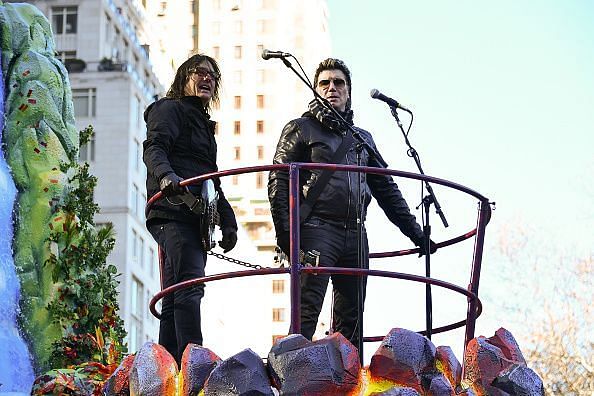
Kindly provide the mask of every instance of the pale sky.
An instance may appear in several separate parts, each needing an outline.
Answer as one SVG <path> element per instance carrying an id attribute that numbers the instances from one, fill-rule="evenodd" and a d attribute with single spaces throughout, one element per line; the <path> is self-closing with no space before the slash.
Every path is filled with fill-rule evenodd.
<path id="1" fill-rule="evenodd" d="M 470 1 L 380 1 L 328 0 L 334 56 L 344 60 L 352 71 L 355 123 L 373 133 L 382 154 L 392 168 L 416 172 L 414 161 L 406 155 L 406 145 L 387 105 L 368 96 L 373 87 L 412 109 L 416 117 L 409 138 L 419 153 L 426 174 L 446 179 L 468 186 L 496 202 L 497 208 L 488 227 L 483 273 L 492 273 L 498 263 L 490 259 L 490 252 L 502 227 L 519 221 L 532 224 L 538 239 L 564 248 L 592 254 L 592 229 L 594 225 L 594 188 L 590 185 L 594 168 L 594 105 L 594 3 L 586 0 Z M 369 289 L 366 311 L 366 336 L 397 326 L 418 330 L 424 328 L 424 286 L 411 285 L 395 284 Z M 476 221 L 476 200 L 436 187 L 436 193 L 451 226 L 445 230 L 433 209 L 431 215 L 434 240 L 448 239 L 472 228 Z M 441 251 L 432 257 L 434 276 L 465 287 L 469 279 L 472 240 L 449 252 Z M 398 234 L 383 215 L 375 210 L 367 223 L 372 251 L 402 249 L 411 243 Z M 440 296 L 447 293 L 434 291 L 435 326 L 464 318 L 466 307 L 463 297 Z M 423 261 L 415 259 L 394 261 L 386 267 L 398 271 L 423 274 Z M 421 192 L 418 182 L 398 181 L 411 207 L 418 204 Z M 485 306 L 485 314 L 479 319 L 477 331 L 491 336 L 497 328 L 487 322 L 489 306 Z M 490 278 L 481 279 L 480 295 L 500 286 L 490 283 Z M 451 347 L 461 347 L 464 336 L 457 334 Z M 436 344 L 450 344 L 451 337 L 437 337 Z M 398 112 L 406 128 L 409 120 L 405 112 Z M 406 290 L 406 297 L 394 290 Z M 456 312 L 449 319 L 452 306 Z M 375 350 L 377 346 L 372 344 L 367 349 Z M 414 211 L 420 223 L 420 212 Z"/>

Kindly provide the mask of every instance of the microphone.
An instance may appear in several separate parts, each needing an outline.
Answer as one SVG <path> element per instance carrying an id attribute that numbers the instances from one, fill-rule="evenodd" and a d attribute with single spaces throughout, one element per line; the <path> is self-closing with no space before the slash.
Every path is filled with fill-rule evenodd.
<path id="1" fill-rule="evenodd" d="M 380 100 L 386 103 L 390 106 L 392 107 L 399 108 L 405 111 L 410 112 L 410 110 L 393 99 L 389 97 L 388 97 L 381 93 L 376 89 L 372 89 L 370 92 L 370 95 L 372 98 Z"/>
<path id="2" fill-rule="evenodd" d="M 266 49 L 265 48 L 262 52 L 261 57 L 265 60 L 267 60 L 273 58 L 284 58 L 292 56 L 290 53 L 286 53 L 281 51 L 273 51 Z"/>

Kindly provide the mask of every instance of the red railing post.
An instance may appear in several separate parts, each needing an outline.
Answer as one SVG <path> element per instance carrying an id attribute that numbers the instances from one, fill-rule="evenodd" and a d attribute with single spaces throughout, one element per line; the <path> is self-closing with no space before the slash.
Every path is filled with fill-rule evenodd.
<path id="1" fill-rule="evenodd" d="M 468 287 L 468 290 L 478 297 L 478 291 L 483 251 L 486 226 L 489 220 L 491 209 L 488 200 L 481 200 L 479 203 L 479 215 L 477 221 L 476 233 L 471 274 L 470 283 Z M 467 318 L 467 323 L 465 335 L 464 352 L 468 343 L 474 336 L 475 324 L 477 315 L 476 311 L 477 307 L 477 303 L 476 299 L 469 299 L 468 303 Z"/>
<path id="2" fill-rule="evenodd" d="M 299 259 L 300 240 L 299 187 L 299 168 L 297 164 L 291 163 L 289 169 L 289 198 L 290 234 L 290 279 L 291 301 L 291 315 L 290 334 L 299 334 L 301 329 L 300 316 L 300 297 L 301 293 L 300 286 L 300 275 L 301 265 Z"/>

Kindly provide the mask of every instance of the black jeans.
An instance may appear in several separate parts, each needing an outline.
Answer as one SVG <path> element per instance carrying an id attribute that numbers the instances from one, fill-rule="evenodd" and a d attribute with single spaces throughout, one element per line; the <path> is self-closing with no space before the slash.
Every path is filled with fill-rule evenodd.
<path id="1" fill-rule="evenodd" d="M 206 254 L 202 248 L 199 229 L 199 225 L 173 221 L 168 221 L 157 224 L 149 224 L 148 229 L 165 254 L 165 259 L 162 276 L 162 287 L 166 288 L 180 282 L 205 276 Z M 179 290 L 164 297 L 162 303 L 159 337 L 159 343 L 180 363 L 183 352 L 189 342 L 202 345 L 200 302 L 204 294 L 204 285 L 200 284 Z"/>
<path id="2" fill-rule="evenodd" d="M 333 329 L 351 341 L 353 345 L 358 346 L 358 283 L 362 277 L 346 275 L 301 274 L 301 334 L 311 340 L 314 334 L 328 284 L 329 279 L 332 278 L 333 290 Z M 301 249 L 307 251 L 315 249 L 320 252 L 320 267 L 338 267 L 357 268 L 357 228 L 334 224 L 319 218 L 311 218 L 301 225 Z M 368 255 L 368 243 L 365 229 L 363 226 L 363 253 L 364 261 L 361 266 L 367 270 L 369 264 Z M 362 279 L 363 295 L 363 302 L 365 297 L 366 276 Z"/>

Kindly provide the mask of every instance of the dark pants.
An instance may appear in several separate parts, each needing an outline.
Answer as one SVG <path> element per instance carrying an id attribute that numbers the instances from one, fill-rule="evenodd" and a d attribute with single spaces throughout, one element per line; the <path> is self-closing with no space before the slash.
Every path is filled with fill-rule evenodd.
<path id="1" fill-rule="evenodd" d="M 162 287 L 166 288 L 180 282 L 205 276 L 206 255 L 202 247 L 198 225 L 173 221 L 168 221 L 164 223 L 148 225 L 148 229 L 165 254 L 165 260 L 162 275 Z M 180 363 L 183 352 L 188 343 L 202 345 L 203 339 L 201 329 L 200 303 L 204 293 L 204 285 L 200 284 L 179 290 L 164 297 L 162 303 L 159 337 L 159 343 Z"/>
<path id="2" fill-rule="evenodd" d="M 332 278 L 333 290 L 333 329 L 351 341 L 353 345 L 358 346 L 358 284 L 362 278 L 363 302 L 365 297 L 366 277 L 343 275 L 325 275 L 301 274 L 301 334 L 311 340 L 316 328 L 317 323 L 330 277 Z M 357 257 L 357 228 L 333 224 L 318 218 L 311 218 L 301 226 L 301 247 L 304 251 L 315 250 L 320 251 L 320 266 L 327 267 L 335 267 L 358 268 Z M 363 268 L 368 269 L 368 245 L 366 232 L 363 227 Z"/>

